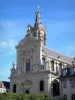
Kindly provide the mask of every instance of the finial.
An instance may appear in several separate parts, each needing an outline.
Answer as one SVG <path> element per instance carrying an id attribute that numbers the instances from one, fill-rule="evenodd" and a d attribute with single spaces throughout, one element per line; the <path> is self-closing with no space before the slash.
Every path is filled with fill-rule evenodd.
<path id="1" fill-rule="evenodd" d="M 39 10 L 39 4 L 37 7 L 37 10 Z"/>
<path id="2" fill-rule="evenodd" d="M 13 69 L 14 68 L 15 64 L 13 60 L 12 65 Z"/>
<path id="3" fill-rule="evenodd" d="M 36 15 L 35 23 L 34 26 L 38 26 L 38 28 L 41 24 L 40 13 L 39 6 L 37 6 Z"/>

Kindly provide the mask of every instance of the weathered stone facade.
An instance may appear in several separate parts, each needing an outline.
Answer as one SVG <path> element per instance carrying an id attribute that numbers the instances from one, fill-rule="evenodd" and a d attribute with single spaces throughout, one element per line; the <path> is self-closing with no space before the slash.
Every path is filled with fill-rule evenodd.
<path id="1" fill-rule="evenodd" d="M 58 78 L 57 80 L 56 78 L 60 75 L 61 71 L 62 68 L 72 63 L 74 59 L 65 55 L 59 53 L 53 50 L 46 48 L 46 28 L 43 28 L 41 22 L 40 17 L 40 13 L 39 9 L 37 9 L 36 14 L 36 18 L 35 23 L 33 28 L 31 25 L 28 25 L 28 28 L 26 36 L 20 42 L 16 47 L 17 52 L 17 56 L 16 69 L 14 67 L 14 62 L 13 64 L 13 68 L 11 69 L 10 82 L 10 90 L 11 92 L 24 93 L 34 93 L 38 94 L 41 93 L 45 93 L 49 95 L 51 95 L 53 92 L 53 82 L 55 81 L 59 82 Z"/>

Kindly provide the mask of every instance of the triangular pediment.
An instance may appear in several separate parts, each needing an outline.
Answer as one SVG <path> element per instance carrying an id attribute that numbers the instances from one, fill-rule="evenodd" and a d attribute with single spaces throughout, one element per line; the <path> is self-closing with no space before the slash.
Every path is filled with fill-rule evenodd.
<path id="1" fill-rule="evenodd" d="M 32 85 L 32 82 L 30 80 L 26 80 L 21 84 L 24 85 Z"/>

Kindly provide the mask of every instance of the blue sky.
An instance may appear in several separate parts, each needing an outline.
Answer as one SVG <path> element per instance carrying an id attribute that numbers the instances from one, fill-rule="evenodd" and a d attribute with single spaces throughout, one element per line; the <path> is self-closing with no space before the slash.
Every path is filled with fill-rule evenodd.
<path id="1" fill-rule="evenodd" d="M 8 80 L 8 78 L 10 75 L 10 70 L 12 67 L 12 61 L 15 61 L 16 63 L 16 54 L 15 45 L 17 45 L 21 39 L 25 36 L 28 24 L 34 25 L 35 17 L 35 12 L 37 8 L 37 5 L 41 6 L 40 7 L 41 15 L 42 25 L 47 27 L 47 47 L 48 47 L 55 50 L 67 55 L 74 57 L 75 57 L 75 0 L 0 0 L 0 80 Z"/>

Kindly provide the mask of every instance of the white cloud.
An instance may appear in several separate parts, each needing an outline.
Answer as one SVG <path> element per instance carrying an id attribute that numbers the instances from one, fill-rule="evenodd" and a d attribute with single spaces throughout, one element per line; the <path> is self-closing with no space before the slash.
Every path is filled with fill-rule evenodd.
<path id="1" fill-rule="evenodd" d="M 15 45 L 18 43 L 14 40 L 9 39 L 6 41 L 1 41 L 0 44 L 0 52 L 3 52 L 5 54 L 3 55 L 15 54 L 16 53 L 15 50 Z"/>
<path id="2" fill-rule="evenodd" d="M 2 21 L 4 20 L 0 21 L 0 25 L 3 27 L 12 27 L 13 25 L 14 24 L 10 21 L 6 20 Z"/>
<path id="3" fill-rule="evenodd" d="M 68 50 L 73 52 L 74 50 L 75 52 L 75 47 L 73 46 L 68 46 L 67 48 Z"/>
<path id="4" fill-rule="evenodd" d="M 73 45 L 67 45 L 66 47 L 62 48 L 61 49 L 62 52 L 67 55 L 74 57 L 75 55 L 75 46 Z"/>
<path id="5" fill-rule="evenodd" d="M 1 41 L 0 43 L 0 47 L 7 48 L 8 48 L 11 49 L 9 48 L 14 49 L 15 45 L 17 44 L 15 40 L 8 39 L 7 41 Z"/>

